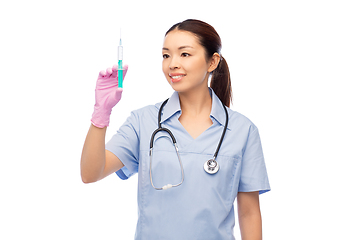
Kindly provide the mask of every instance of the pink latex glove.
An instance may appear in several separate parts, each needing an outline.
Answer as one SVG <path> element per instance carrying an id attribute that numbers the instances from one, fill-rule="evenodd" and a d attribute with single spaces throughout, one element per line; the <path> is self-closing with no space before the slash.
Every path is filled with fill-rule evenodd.
<path id="1" fill-rule="evenodd" d="M 120 100 L 123 92 L 123 88 L 118 88 L 118 66 L 114 65 L 112 68 L 108 68 L 106 71 L 102 70 L 99 74 L 96 85 L 95 94 L 95 98 L 96 102 L 95 103 L 94 110 L 91 121 L 93 125 L 100 128 L 104 128 L 105 126 L 109 126 L 110 116 L 112 109 Z M 128 69 L 126 64 L 123 71 L 123 79 L 124 79 Z"/>

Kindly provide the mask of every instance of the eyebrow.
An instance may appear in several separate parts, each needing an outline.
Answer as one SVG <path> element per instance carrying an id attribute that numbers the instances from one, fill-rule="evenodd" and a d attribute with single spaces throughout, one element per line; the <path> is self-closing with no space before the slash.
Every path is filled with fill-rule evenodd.
<path id="1" fill-rule="evenodd" d="M 194 48 L 190 46 L 182 46 L 177 49 L 180 50 L 186 48 Z M 169 51 L 169 49 L 167 48 L 163 48 L 163 50 Z"/>

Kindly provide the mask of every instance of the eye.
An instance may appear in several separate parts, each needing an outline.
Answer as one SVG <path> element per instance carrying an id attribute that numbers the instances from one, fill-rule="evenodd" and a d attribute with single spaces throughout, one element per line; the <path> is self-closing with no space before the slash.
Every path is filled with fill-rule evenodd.
<path id="1" fill-rule="evenodd" d="M 167 54 L 163 54 L 163 59 L 164 59 L 171 57 Z"/>
<path id="2" fill-rule="evenodd" d="M 183 57 L 187 57 L 191 55 L 188 53 L 182 53 L 181 56 Z"/>

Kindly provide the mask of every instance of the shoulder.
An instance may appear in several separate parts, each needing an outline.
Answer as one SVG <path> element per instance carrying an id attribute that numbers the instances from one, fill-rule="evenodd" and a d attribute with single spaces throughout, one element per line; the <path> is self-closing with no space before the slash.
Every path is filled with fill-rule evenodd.
<path id="1" fill-rule="evenodd" d="M 246 129 L 249 131 L 253 131 L 257 129 L 256 125 L 247 117 L 239 112 L 231 109 L 229 108 L 227 108 L 229 116 L 229 128 L 231 129 L 238 130 L 242 130 Z"/>
<path id="2" fill-rule="evenodd" d="M 160 107 L 163 102 L 159 102 L 151 105 L 149 105 L 133 110 L 132 112 L 137 114 L 141 114 L 149 112 L 155 111 L 157 112 L 160 108 Z"/>
<path id="3" fill-rule="evenodd" d="M 141 121 L 142 120 L 146 120 L 150 117 L 157 117 L 158 112 L 162 103 L 163 102 L 161 102 L 154 104 L 145 106 L 131 111 L 131 117 L 133 117 Z"/>

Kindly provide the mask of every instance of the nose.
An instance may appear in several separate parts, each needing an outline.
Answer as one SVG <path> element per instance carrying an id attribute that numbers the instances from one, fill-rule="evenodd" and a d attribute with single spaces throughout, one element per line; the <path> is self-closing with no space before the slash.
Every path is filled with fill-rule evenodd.
<path id="1" fill-rule="evenodd" d="M 172 70 L 181 68 L 180 67 L 180 64 L 177 57 L 172 57 L 169 64 L 169 68 Z"/>

